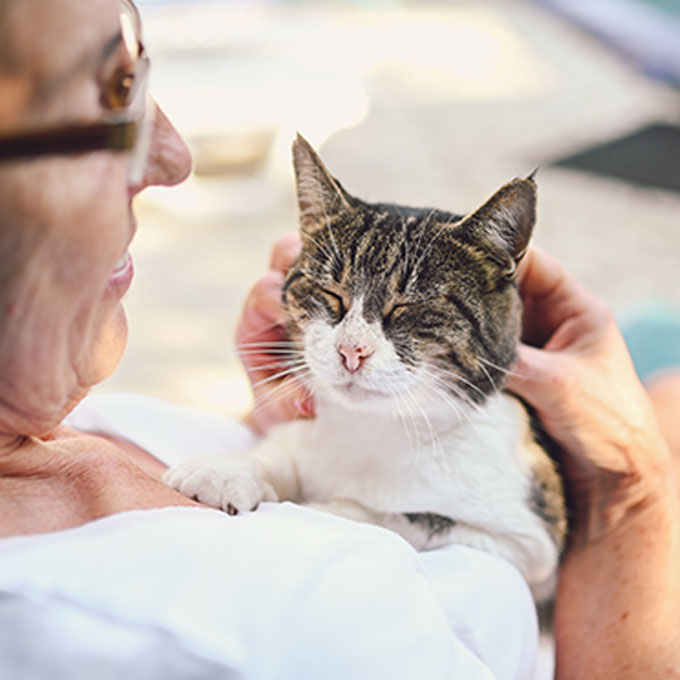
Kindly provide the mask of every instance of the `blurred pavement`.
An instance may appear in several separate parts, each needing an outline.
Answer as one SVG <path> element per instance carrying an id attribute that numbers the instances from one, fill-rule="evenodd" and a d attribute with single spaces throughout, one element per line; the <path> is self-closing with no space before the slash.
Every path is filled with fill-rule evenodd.
<path id="1" fill-rule="evenodd" d="M 154 62 L 153 87 L 156 97 L 196 147 L 198 175 L 179 188 L 150 190 L 137 200 L 139 231 L 132 250 L 138 275 L 126 301 L 131 325 L 131 342 L 120 369 L 98 391 L 136 391 L 239 415 L 249 407 L 249 393 L 234 350 L 233 334 L 242 301 L 251 283 L 266 270 L 270 246 L 277 236 L 297 227 L 289 146 L 297 129 L 316 145 L 327 164 L 349 190 L 364 198 L 432 206 L 463 212 L 473 209 L 508 179 L 539 169 L 539 224 L 535 239 L 622 314 L 654 298 L 680 303 L 680 195 L 548 166 L 553 159 L 631 131 L 650 121 L 680 121 L 680 92 L 642 75 L 616 53 L 537 3 L 526 0 L 480 0 L 476 2 L 230 2 L 142 3 L 149 47 Z"/>

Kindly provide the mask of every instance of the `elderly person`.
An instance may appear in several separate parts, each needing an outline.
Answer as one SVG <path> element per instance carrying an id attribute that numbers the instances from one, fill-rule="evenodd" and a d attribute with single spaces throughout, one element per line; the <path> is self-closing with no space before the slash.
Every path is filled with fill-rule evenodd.
<path id="1" fill-rule="evenodd" d="M 536 644 L 535 617 L 528 589 L 517 572 L 503 560 L 461 548 L 423 560 L 397 536 L 284 503 L 235 519 L 196 503 L 163 485 L 160 476 L 168 462 L 212 446 L 228 451 L 253 441 L 253 429 L 140 400 L 124 411 L 78 402 L 117 366 L 128 334 L 121 300 L 134 276 L 128 248 L 137 228 L 131 204 L 135 195 L 151 184 L 175 185 L 189 173 L 190 159 L 183 141 L 145 91 L 148 67 L 137 12 L 129 0 L 0 0 L 0 535 L 0 678 L 173 678 L 206 677 L 289 678 L 525 677 L 531 672 Z M 262 280 L 246 303 L 240 333 L 265 338 L 278 305 L 280 270 Z M 249 419 L 260 430 L 288 414 L 287 406 Z M 278 270 L 291 261 L 290 241 L 284 241 L 273 258 Z M 134 427 L 144 420 L 144 438 Z"/>
<path id="2" fill-rule="evenodd" d="M 459 546 L 420 555 L 391 533 L 282 503 L 235 519 L 191 501 L 163 485 L 159 477 L 172 458 L 205 449 L 208 434 L 225 450 L 241 446 L 275 422 L 310 408 L 302 394 L 248 419 L 250 427 L 139 401 L 131 409 L 76 405 L 117 366 L 128 332 L 121 300 L 134 276 L 128 248 L 136 229 L 131 199 L 149 184 L 175 185 L 189 173 L 190 159 L 182 140 L 146 92 L 147 60 L 136 10 L 128 0 L 0 0 L 0 534 L 0 678 L 202 677 L 293 678 L 530 678 L 536 643 L 535 617 L 528 590 L 516 571 L 501 559 Z M 574 507 L 571 547 L 565 559 L 557 607 L 558 677 L 669 677 L 680 665 L 677 624 L 679 549 L 678 491 L 671 483 L 671 461 L 648 398 L 636 379 L 620 337 L 600 304 L 543 254 L 530 255 L 523 282 L 532 340 L 546 349 L 522 348 L 520 373 L 511 386 L 532 403 L 566 453 L 565 467 Z M 295 238 L 285 238 L 275 248 L 271 272 L 255 286 L 246 302 L 239 333 L 252 340 L 275 335 L 282 273 L 297 251 Z M 135 436 L 134 418 L 156 425 L 156 438 Z M 259 378 L 268 359 L 250 358 L 249 374 Z"/>

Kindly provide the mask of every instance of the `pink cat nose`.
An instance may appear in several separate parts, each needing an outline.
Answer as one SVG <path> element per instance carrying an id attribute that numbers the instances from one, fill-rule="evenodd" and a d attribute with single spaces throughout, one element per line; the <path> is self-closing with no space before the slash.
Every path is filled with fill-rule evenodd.
<path id="1" fill-rule="evenodd" d="M 351 373 L 355 373 L 360 368 L 363 361 L 373 354 L 373 350 L 365 345 L 359 345 L 355 343 L 343 343 L 338 348 L 339 353 L 342 355 L 345 368 Z"/>

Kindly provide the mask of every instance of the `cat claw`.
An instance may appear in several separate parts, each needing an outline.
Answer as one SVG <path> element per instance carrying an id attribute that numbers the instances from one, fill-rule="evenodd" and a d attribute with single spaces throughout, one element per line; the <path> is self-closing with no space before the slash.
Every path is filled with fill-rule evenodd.
<path id="1" fill-rule="evenodd" d="M 184 495 L 197 500 L 202 503 L 223 510 L 230 515 L 235 515 L 255 509 L 264 500 L 277 500 L 272 487 L 258 475 L 252 457 L 247 454 L 213 454 L 206 456 L 200 456 L 189 459 L 168 470 L 164 476 L 164 482 Z"/>

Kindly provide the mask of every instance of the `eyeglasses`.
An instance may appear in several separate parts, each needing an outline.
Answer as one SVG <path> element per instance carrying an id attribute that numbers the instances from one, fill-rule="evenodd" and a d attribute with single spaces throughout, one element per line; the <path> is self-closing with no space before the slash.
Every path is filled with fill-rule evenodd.
<path id="1" fill-rule="evenodd" d="M 111 111 L 98 122 L 89 124 L 74 123 L 41 130 L 28 130 L 0 137 L 0 161 L 21 160 L 54 155 L 72 155 L 95 151 L 106 150 L 117 152 L 129 152 L 128 180 L 131 185 L 141 182 L 150 144 L 155 106 L 148 94 L 148 79 L 150 62 L 141 40 L 141 23 L 138 10 L 130 0 L 120 0 L 120 17 L 122 42 L 129 56 L 129 63 L 123 68 L 118 68 L 105 85 L 103 96 Z"/>

